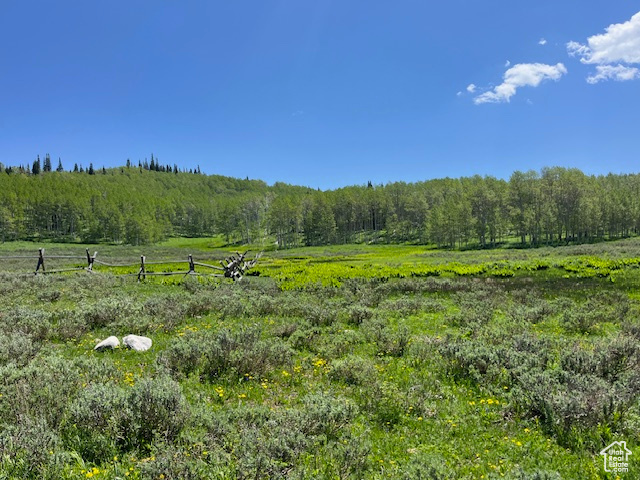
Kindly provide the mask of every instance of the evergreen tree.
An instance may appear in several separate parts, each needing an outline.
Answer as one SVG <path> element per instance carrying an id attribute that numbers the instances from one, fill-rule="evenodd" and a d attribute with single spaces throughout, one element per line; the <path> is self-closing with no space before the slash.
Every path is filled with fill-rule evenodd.
<path id="1" fill-rule="evenodd" d="M 88 174 L 90 175 L 94 175 L 95 173 L 92 163 L 91 162 L 88 170 Z"/>
<path id="2" fill-rule="evenodd" d="M 73 171 L 74 173 L 78 173 L 79 172 L 79 168 L 77 163 L 75 163 L 74 166 Z"/>
<path id="3" fill-rule="evenodd" d="M 33 164 L 31 172 L 35 175 L 40 174 L 41 170 L 41 162 L 39 156 L 39 154 Z"/>
<path id="4" fill-rule="evenodd" d="M 126 162 L 126 166 L 128 170 L 131 166 L 131 162 L 129 158 L 128 158 Z"/>
<path id="5" fill-rule="evenodd" d="M 57 172 L 63 172 L 64 170 L 60 157 L 59 156 L 59 160 L 58 165 L 56 169 Z"/>
<path id="6" fill-rule="evenodd" d="M 50 157 L 48 153 L 45 156 L 45 158 L 43 166 L 43 171 L 46 172 L 51 172 L 52 170 L 52 166 Z"/>

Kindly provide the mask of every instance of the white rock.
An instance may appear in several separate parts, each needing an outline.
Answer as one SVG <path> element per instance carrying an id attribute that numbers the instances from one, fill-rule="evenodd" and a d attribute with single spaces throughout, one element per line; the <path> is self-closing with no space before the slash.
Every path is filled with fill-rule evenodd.
<path id="1" fill-rule="evenodd" d="M 116 336 L 111 336 L 106 339 L 98 343 L 93 349 L 99 351 L 107 349 L 112 349 L 117 347 L 121 344 Z"/>
<path id="2" fill-rule="evenodd" d="M 137 351 L 145 351 L 152 347 L 152 340 L 147 337 L 135 335 L 128 335 L 123 338 L 123 344 L 127 347 Z"/>

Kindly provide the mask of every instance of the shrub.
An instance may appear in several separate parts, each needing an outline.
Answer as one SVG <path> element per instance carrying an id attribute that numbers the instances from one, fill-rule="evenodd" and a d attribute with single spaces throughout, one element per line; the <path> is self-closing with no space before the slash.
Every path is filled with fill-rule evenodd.
<path id="1" fill-rule="evenodd" d="M 80 392 L 78 396 L 71 404 L 68 411 L 69 419 L 66 435 L 69 447 L 79 452 L 84 459 L 91 462 L 98 463 L 109 460 L 117 454 L 127 433 L 127 425 L 128 419 L 131 415 L 128 409 L 126 391 L 114 384 L 91 384 Z"/>
<path id="2" fill-rule="evenodd" d="M 400 390 L 396 384 L 388 382 L 373 383 L 369 388 L 359 392 L 362 408 L 372 413 L 382 427 L 388 427 L 397 424 L 403 416 L 408 407 L 406 400 L 406 395 Z"/>
<path id="3" fill-rule="evenodd" d="M 216 333 L 208 333 L 187 336 L 177 339 L 158 356 L 157 363 L 165 367 L 175 375 L 187 375 L 198 371 L 205 377 L 212 379 L 230 373 L 241 377 L 246 374 L 256 377 L 262 376 L 271 369 L 286 364 L 290 361 L 293 352 L 287 343 L 278 338 L 261 339 L 262 330 L 258 328 L 248 328 L 239 332 L 233 333 L 227 330 L 222 330 Z"/>
<path id="4" fill-rule="evenodd" d="M 596 326 L 605 319 L 601 311 L 595 310 L 588 306 L 582 306 L 569 309 L 564 311 L 561 316 L 561 322 L 566 331 L 570 333 L 574 333 L 585 334 L 593 332 Z"/>
<path id="5" fill-rule="evenodd" d="M 346 314 L 346 319 L 347 323 L 357 326 L 363 323 L 363 321 L 367 320 L 373 317 L 374 313 L 374 309 L 360 305 L 353 305 L 347 309 Z"/>
<path id="6" fill-rule="evenodd" d="M 156 295 L 149 298 L 144 302 L 142 309 L 145 315 L 151 316 L 156 323 L 162 325 L 165 331 L 170 331 L 180 324 L 186 313 L 186 304 L 189 297 L 184 294 L 178 295 L 174 294 L 172 295 Z"/>
<path id="7" fill-rule="evenodd" d="M 324 327 L 332 325 L 337 319 L 337 313 L 335 308 L 327 304 L 322 305 L 310 305 L 306 310 L 305 317 L 311 325 L 319 327 Z"/>
<path id="8" fill-rule="evenodd" d="M 0 336 L 0 366 L 11 364 L 18 366 L 24 366 L 38 353 L 40 346 L 32 342 L 30 335 L 10 333 L 5 335 Z"/>
<path id="9" fill-rule="evenodd" d="M 343 359 L 334 361 L 331 365 L 329 376 L 332 380 L 341 381 L 349 385 L 366 385 L 376 380 L 377 372 L 372 361 L 362 357 L 353 355 L 349 355 Z"/>
<path id="10" fill-rule="evenodd" d="M 18 307 L 5 313 L 3 321 L 0 324 L 0 332 L 7 334 L 13 332 L 29 336 L 33 342 L 40 342 L 50 337 L 52 329 L 53 314 L 43 310 L 32 309 L 28 307 Z"/>
<path id="11" fill-rule="evenodd" d="M 236 412 L 237 417 L 235 423 L 238 428 L 237 437 L 235 441 L 233 453 L 236 465 L 235 478 L 242 479 L 267 478 L 283 478 L 287 472 L 291 470 L 300 454 L 308 448 L 310 440 L 300 429 L 300 415 L 296 412 L 290 412 L 274 415 L 269 412 L 259 408 L 255 408 Z"/>
<path id="12" fill-rule="evenodd" d="M 446 480 L 451 478 L 451 468 L 447 466 L 445 460 L 439 455 L 422 453 L 417 455 L 412 456 L 401 477 L 404 480 L 411 480 L 415 479 L 426 480 Z"/>
<path id="13" fill-rule="evenodd" d="M 213 307 L 211 294 L 207 292 L 203 292 L 192 296 L 184 307 L 184 314 L 190 317 L 195 317 L 207 314 Z M 180 317 L 173 315 L 173 322 L 176 326 L 181 318 Z"/>
<path id="14" fill-rule="evenodd" d="M 302 327 L 297 328 L 288 339 L 288 343 L 297 350 L 307 350 L 314 351 L 314 345 L 317 339 L 321 338 L 321 330 L 317 327 L 312 328 L 308 326 L 304 328 Z"/>
<path id="15" fill-rule="evenodd" d="M 133 298 L 122 296 L 114 296 L 100 299 L 95 302 L 83 304 L 82 313 L 86 324 L 89 329 L 101 328 L 117 322 L 121 322 L 129 317 L 139 317 L 142 312 L 142 308 Z"/>
<path id="16" fill-rule="evenodd" d="M 174 377 L 187 376 L 200 370 L 204 362 L 204 356 L 207 349 L 207 343 L 205 339 L 202 335 L 186 335 L 183 337 L 178 337 L 161 352 L 159 354 L 156 360 L 157 364 L 167 369 Z"/>
<path id="17" fill-rule="evenodd" d="M 385 320 L 373 318 L 364 323 L 363 328 L 368 339 L 376 345 L 376 353 L 379 355 L 388 355 L 397 357 L 401 357 L 404 353 L 409 343 L 410 337 L 408 329 L 404 326 L 400 326 L 395 330 L 391 328 Z"/>
<path id="18" fill-rule="evenodd" d="M 222 478 L 223 468 L 216 468 L 217 472 L 211 472 L 205 461 L 195 456 L 190 452 L 179 448 L 174 445 L 160 442 L 154 444 L 150 451 L 151 457 L 142 464 L 141 470 L 142 478 L 155 479 L 162 479 L 199 480 L 205 478 Z"/>
<path id="19" fill-rule="evenodd" d="M 369 478 L 368 473 L 372 467 L 371 453 L 372 449 L 371 442 L 368 437 L 368 431 L 358 436 L 347 433 L 341 436 L 339 441 L 332 441 L 326 444 L 315 447 L 312 452 L 307 451 L 302 459 L 286 477 L 296 480 L 305 480 L 311 478 L 334 479 L 355 479 Z"/>
<path id="20" fill-rule="evenodd" d="M 69 398 L 73 398 L 82 381 L 79 370 L 71 361 L 53 356 L 47 357 L 37 357 L 24 367 L 18 367 L 14 365 L 0 367 L 0 391 L 3 395 L 0 399 L 0 420 L 9 423 L 18 423 L 24 416 L 31 416 L 43 419 L 49 427 L 56 429 L 63 418 Z"/>
<path id="21" fill-rule="evenodd" d="M 126 439 L 132 446 L 148 450 L 155 439 L 169 443 L 175 440 L 185 425 L 189 417 L 189 407 L 179 384 L 167 377 L 160 377 L 151 379 L 143 379 L 135 384 L 127 396 L 127 405 L 130 416 L 126 420 Z"/>
<path id="22" fill-rule="evenodd" d="M 308 394 L 303 399 L 302 424 L 301 429 L 307 435 L 322 435 L 329 439 L 336 439 L 344 428 L 353 420 L 357 413 L 357 407 L 347 399 L 334 397 L 326 393 Z"/>
<path id="23" fill-rule="evenodd" d="M 65 460 L 59 455 L 60 439 L 53 430 L 49 427 L 44 419 L 23 416 L 18 424 L 8 426 L 0 429 L 0 478 L 17 479 L 48 479 L 53 480 L 61 477 Z"/>

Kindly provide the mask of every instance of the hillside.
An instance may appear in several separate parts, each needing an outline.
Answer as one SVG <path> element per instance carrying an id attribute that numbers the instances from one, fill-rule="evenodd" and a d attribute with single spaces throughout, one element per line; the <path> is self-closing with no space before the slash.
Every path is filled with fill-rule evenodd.
<path id="1" fill-rule="evenodd" d="M 155 171 L 133 166 L 91 172 L 33 171 L 26 169 L 5 169 L 0 172 L 0 240 L 44 240 L 140 244 L 151 243 L 173 236 L 203 236 L 221 234 L 231 243 L 253 243 L 276 240 L 279 247 L 356 243 L 367 241 L 398 243 L 408 242 L 450 247 L 495 246 L 506 241 L 527 245 L 589 242 L 634 235 L 640 223 L 640 178 L 637 174 L 589 176 L 576 169 L 546 168 L 539 172 L 514 172 L 508 181 L 480 176 L 429 180 L 410 184 L 399 182 L 382 185 L 352 186 L 324 192 L 278 183 L 270 187 L 263 181 L 172 171 Z"/>

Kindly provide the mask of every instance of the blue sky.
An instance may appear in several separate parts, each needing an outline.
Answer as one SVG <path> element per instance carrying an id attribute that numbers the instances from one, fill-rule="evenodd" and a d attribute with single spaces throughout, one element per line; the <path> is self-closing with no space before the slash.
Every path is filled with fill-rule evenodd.
<path id="1" fill-rule="evenodd" d="M 540 0 L 535 2 L 451 0 L 447 2 L 318 0 L 204 1 L 20 1 L 0 0 L 0 161 L 6 165 L 31 164 L 38 154 L 61 158 L 66 169 L 76 164 L 112 167 L 149 158 L 152 152 L 161 162 L 191 168 L 198 165 L 207 173 L 285 182 L 326 189 L 355 184 L 421 180 L 479 174 L 508 178 L 512 171 L 554 166 L 577 167 L 590 174 L 638 172 L 638 115 L 640 104 L 640 25 L 639 4 L 630 1 Z"/>

